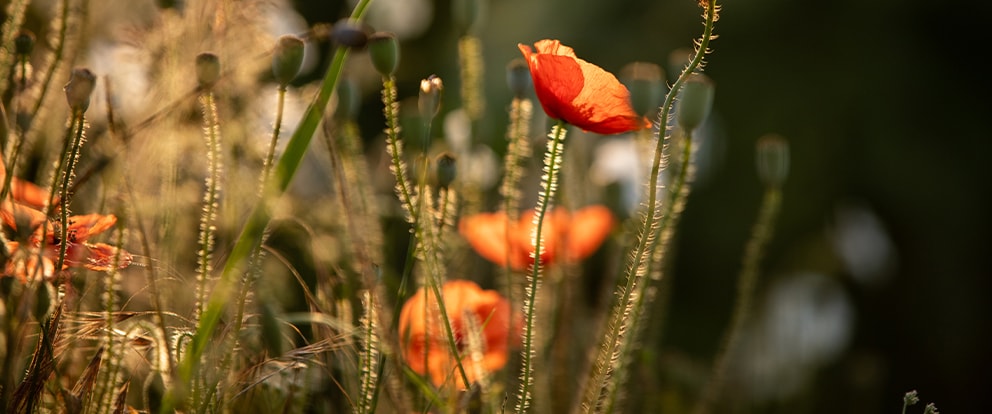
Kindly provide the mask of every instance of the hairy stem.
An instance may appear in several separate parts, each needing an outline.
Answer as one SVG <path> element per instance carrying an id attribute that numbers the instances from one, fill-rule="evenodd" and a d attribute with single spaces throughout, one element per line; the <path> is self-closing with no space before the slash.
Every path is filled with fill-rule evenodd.
<path id="1" fill-rule="evenodd" d="M 544 218 L 553 200 L 557 187 L 558 175 L 562 158 L 567 124 L 563 121 L 559 120 L 550 133 L 545 162 L 543 181 L 543 189 L 539 195 L 534 219 L 535 223 L 535 228 L 532 241 L 534 248 L 533 256 L 534 260 L 528 279 L 528 286 L 525 292 L 524 303 L 525 320 L 523 340 L 522 362 L 520 375 L 521 387 L 516 408 L 517 413 L 527 412 L 533 397 L 534 379 L 533 359 L 536 353 L 534 348 L 535 334 L 535 306 L 538 290 L 540 286 L 541 266 L 541 257 L 543 245 L 543 236 Z"/>

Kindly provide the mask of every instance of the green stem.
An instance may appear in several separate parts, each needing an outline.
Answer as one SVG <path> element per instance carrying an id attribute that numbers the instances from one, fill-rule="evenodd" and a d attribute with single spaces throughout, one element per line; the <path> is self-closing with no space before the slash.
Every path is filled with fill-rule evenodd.
<path id="1" fill-rule="evenodd" d="M 654 256 L 645 266 L 645 274 L 649 274 L 652 265 L 657 267 L 655 271 L 659 278 L 663 278 L 663 272 L 660 267 L 664 265 L 664 258 L 689 194 L 693 170 L 693 136 L 691 131 L 686 131 L 684 138 L 683 145 L 679 160 L 679 169 L 670 186 L 669 197 L 661 214 L 659 225 L 657 247 L 653 250 Z M 625 337 L 619 345 L 618 357 L 616 370 L 622 374 L 626 374 L 626 365 L 623 361 L 628 361 L 633 350 L 636 338 L 640 333 L 645 322 L 644 308 L 650 299 L 647 289 L 649 282 L 641 279 L 636 287 L 637 291 L 630 313 L 633 320 L 630 330 L 624 333 Z M 609 396 L 605 412 L 614 412 L 619 397 L 618 392 L 621 384 L 625 379 L 625 375 L 620 375 L 617 379 L 607 384 Z"/>
<path id="2" fill-rule="evenodd" d="M 527 412 L 530 405 L 534 388 L 533 369 L 535 322 L 535 304 L 540 283 L 543 228 L 545 215 L 554 197 L 557 186 L 558 174 L 561 161 L 567 124 L 560 119 L 551 131 L 551 140 L 548 145 L 545 161 L 545 175 L 543 181 L 543 189 L 538 198 L 535 219 L 535 232 L 533 236 L 534 254 L 534 262 L 532 266 L 524 299 L 525 319 L 523 342 L 521 374 L 521 388 L 516 409 L 517 413 Z"/>
<path id="3" fill-rule="evenodd" d="M 225 308 L 235 281 L 235 275 L 243 271 L 244 262 L 258 243 L 271 219 L 270 204 L 284 194 L 300 164 L 339 80 L 349 50 L 342 47 L 336 50 L 316 97 L 306 110 L 297 128 L 288 142 L 283 154 L 275 165 L 272 176 L 267 180 L 264 193 L 253 209 L 225 264 L 221 277 L 211 295 L 207 307 L 191 340 L 187 351 L 179 364 L 176 381 L 166 394 L 163 401 L 163 412 L 172 412 L 187 392 L 184 388 L 198 368 L 207 345 Z M 351 17 L 357 21 L 361 18 L 372 0 L 360 0 Z"/>
<path id="4" fill-rule="evenodd" d="M 82 111 L 75 111 L 72 118 L 73 132 L 72 140 L 69 146 L 69 150 L 64 163 L 65 167 L 62 173 L 62 182 L 60 190 L 60 203 L 61 207 L 59 210 L 60 216 L 59 241 L 59 253 L 55 268 L 56 272 L 61 271 L 65 262 L 68 245 L 73 241 L 69 240 L 69 225 L 68 221 L 69 205 L 69 190 L 74 172 L 75 164 L 78 158 L 79 151 L 83 138 L 85 126 L 85 118 Z"/>
<path id="5" fill-rule="evenodd" d="M 659 139 L 655 151 L 648 186 L 648 193 L 647 207 L 630 263 L 625 273 L 626 280 L 620 299 L 614 306 L 608 326 L 608 331 L 601 345 L 591 381 L 587 386 L 582 405 L 583 412 L 598 411 L 602 395 L 609 387 L 608 380 L 622 383 L 623 379 L 611 374 L 628 363 L 624 355 L 614 355 L 623 348 L 622 342 L 632 340 L 631 335 L 623 335 L 629 331 L 637 332 L 637 326 L 630 326 L 629 322 L 630 318 L 638 318 L 636 313 L 631 312 L 637 298 L 643 296 L 648 284 L 643 282 L 659 230 L 658 199 L 658 187 L 660 172 L 667 163 L 662 161 L 668 136 L 667 131 L 663 130 L 666 139 Z M 670 89 L 662 106 L 657 123 L 667 129 L 674 100 L 687 79 L 700 65 L 707 51 L 719 8 L 714 0 L 706 1 L 704 30 L 692 59 Z"/>
<path id="6" fill-rule="evenodd" d="M 205 301 L 208 295 L 208 282 L 213 268 L 211 263 L 213 250 L 215 242 L 215 232 L 214 223 L 216 219 L 218 204 L 219 182 L 221 175 L 221 151 L 220 144 L 218 118 L 212 92 L 208 91 L 200 97 L 202 109 L 204 129 L 206 136 L 206 152 L 208 168 L 203 210 L 200 223 L 199 248 L 199 261 L 197 295 L 197 316 L 201 315 L 206 305 Z"/>
<path id="7" fill-rule="evenodd" d="M 715 360 L 711 376 L 694 411 L 698 414 L 707 414 L 723 388 L 727 367 L 731 356 L 740 339 L 751 310 L 755 288 L 759 275 L 760 262 L 773 232 L 774 223 L 781 206 L 781 190 L 776 187 L 767 187 L 759 213 L 746 247 L 741 270 L 739 274 L 735 303 L 729 328 L 723 339 Z"/>

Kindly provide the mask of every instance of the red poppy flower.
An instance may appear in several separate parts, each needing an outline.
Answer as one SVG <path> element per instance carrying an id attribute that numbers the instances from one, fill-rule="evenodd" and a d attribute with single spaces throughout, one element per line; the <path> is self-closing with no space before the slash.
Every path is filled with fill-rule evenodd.
<path id="1" fill-rule="evenodd" d="M 56 220 L 51 222 L 42 210 L 48 201 L 48 192 L 29 182 L 12 177 L 9 198 L 0 202 L 0 220 L 6 229 L 16 232 L 21 229 L 27 240 L 11 241 L 5 243 L 7 258 L 2 276 L 17 277 L 23 281 L 32 280 L 39 277 L 49 279 L 55 276 L 55 263 L 58 259 L 61 242 Z M 118 219 L 113 215 L 90 214 L 69 217 L 68 224 L 66 254 L 62 270 L 71 267 L 84 267 L 92 270 L 103 271 L 112 270 L 115 259 L 120 269 L 132 264 L 132 256 L 127 252 L 103 243 L 87 243 L 88 239 L 111 228 Z M 44 252 L 37 251 L 42 245 L 42 228 L 46 229 L 44 237 Z M 6 176 L 0 157 L 0 181 Z"/>
<path id="2" fill-rule="evenodd" d="M 578 58 L 572 48 L 563 45 L 557 40 L 544 39 L 535 43 L 536 53 L 528 45 L 517 44 L 529 66 L 536 94 L 548 116 L 561 120 L 587 131 L 602 134 L 616 134 L 650 127 L 650 122 L 637 115 L 629 101 L 630 93 L 615 76 L 595 65 Z"/>
<path id="3" fill-rule="evenodd" d="M 474 282 L 462 280 L 453 280 L 445 283 L 441 289 L 445 308 L 460 354 L 457 359 L 452 355 L 446 331 L 441 324 L 436 299 L 432 293 L 421 287 L 403 306 L 400 314 L 399 327 L 403 358 L 413 371 L 429 376 L 432 383 L 438 386 L 453 382 L 461 389 L 467 389 L 455 363 L 459 359 L 470 382 L 476 382 L 482 372 L 489 373 L 502 369 L 508 359 L 509 339 L 519 337 L 518 331 L 511 334 L 510 320 L 511 312 L 510 303 L 496 291 L 482 289 Z M 476 326 L 481 326 L 482 358 L 476 361 L 472 358 L 468 344 L 466 318 L 474 318 Z M 513 327 L 519 327 L 521 323 L 514 323 Z"/>
<path id="4" fill-rule="evenodd" d="M 69 225 L 65 257 L 62 270 L 72 267 L 84 267 L 91 270 L 100 271 L 112 270 L 115 259 L 119 268 L 124 268 L 130 265 L 134 259 L 128 252 L 104 243 L 87 243 L 88 239 L 111 228 L 118 219 L 113 215 L 90 214 L 69 217 Z M 24 281 L 33 279 L 39 276 L 49 279 L 54 276 L 55 264 L 58 259 L 62 242 L 55 222 L 51 222 L 47 226 L 43 252 L 39 255 L 37 248 L 41 248 L 40 226 L 29 239 L 29 249 L 21 250 L 21 243 L 14 241 L 7 242 L 6 247 L 10 256 L 4 268 L 4 276 L 14 276 Z M 3 215 L 5 225 L 16 230 L 16 222 L 8 221 L 13 215 L 5 211 Z M 41 261 L 39 270 L 39 256 Z"/>
<path id="5" fill-rule="evenodd" d="M 535 230 L 533 209 L 522 213 L 518 222 L 510 223 L 505 212 L 483 213 L 462 218 L 459 224 L 459 231 L 481 256 L 497 264 L 506 265 L 516 270 L 524 270 L 534 263 L 534 251 L 533 234 Z M 570 213 L 562 209 L 554 209 L 546 214 L 542 229 L 543 246 L 541 253 L 541 264 L 548 265 L 563 257 L 565 261 L 572 262 L 584 259 L 596 251 L 612 230 L 615 221 L 609 209 L 603 206 L 589 206 Z"/>

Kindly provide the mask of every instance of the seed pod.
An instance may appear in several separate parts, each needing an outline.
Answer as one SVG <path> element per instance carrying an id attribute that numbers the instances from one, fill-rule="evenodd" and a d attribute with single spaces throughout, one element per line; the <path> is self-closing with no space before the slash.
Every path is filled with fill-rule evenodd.
<path id="1" fill-rule="evenodd" d="M 272 71 L 275 79 L 280 86 L 284 88 L 298 75 L 304 59 L 304 42 L 300 38 L 293 35 L 284 35 L 279 38 L 273 54 L 272 65 Z"/>
<path id="2" fill-rule="evenodd" d="M 90 102 L 90 96 L 95 87 L 96 79 L 95 75 L 89 70 L 85 68 L 77 68 L 72 71 L 68 83 L 65 85 L 64 90 L 69 107 L 74 111 L 86 111 Z"/>
<path id="3" fill-rule="evenodd" d="M 759 177 L 765 185 L 777 187 L 783 184 L 788 175 L 790 166 L 790 155 L 788 142 L 781 136 L 774 134 L 768 134 L 759 138 L 756 144 L 756 165 Z"/>
<path id="4" fill-rule="evenodd" d="M 677 119 L 679 126 L 686 130 L 694 130 L 704 121 L 711 109 L 714 95 L 714 84 L 707 76 L 700 73 L 693 73 L 686 81 L 681 92 L 681 99 L 679 100 L 678 107 Z"/>
<path id="5" fill-rule="evenodd" d="M 29 31 L 23 30 L 14 38 L 15 50 L 15 54 L 22 57 L 30 55 L 32 53 L 35 42 L 35 37 L 33 33 Z"/>
<path id="6" fill-rule="evenodd" d="M 507 66 L 507 82 L 508 86 L 515 98 L 520 99 L 524 98 L 528 92 L 533 88 L 533 83 L 528 65 L 524 59 L 520 58 L 514 58 Z"/>
<path id="7" fill-rule="evenodd" d="M 221 71 L 219 59 L 215 54 L 208 52 L 204 52 L 197 55 L 195 68 L 196 70 L 196 75 L 199 86 L 203 89 L 210 89 L 219 80 Z"/>
<path id="8" fill-rule="evenodd" d="M 457 178 L 457 167 L 456 158 L 450 153 L 445 152 L 438 155 L 435 161 L 435 170 L 437 186 L 440 188 L 448 188 L 452 182 Z"/>
<path id="9" fill-rule="evenodd" d="M 398 67 L 400 52 L 398 41 L 396 37 L 393 33 L 383 32 L 376 32 L 369 37 L 368 42 L 368 48 L 369 56 L 373 65 L 382 77 L 386 77 L 394 75 Z"/>
<path id="10" fill-rule="evenodd" d="M 334 42 L 341 46 L 358 49 L 364 48 L 368 41 L 368 31 L 359 22 L 349 19 L 343 19 L 334 24 L 331 30 L 331 37 Z"/>
<path id="11" fill-rule="evenodd" d="M 659 65 L 647 62 L 633 62 L 624 66 L 620 72 L 620 80 L 629 89 L 631 105 L 636 113 L 641 117 L 651 115 L 660 107 L 663 100 L 666 87 L 663 77 L 663 71 Z"/>

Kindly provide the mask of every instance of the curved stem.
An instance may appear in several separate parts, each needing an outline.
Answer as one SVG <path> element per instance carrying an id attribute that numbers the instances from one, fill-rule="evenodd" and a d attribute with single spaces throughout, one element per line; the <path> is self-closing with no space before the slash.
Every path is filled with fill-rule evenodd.
<path id="1" fill-rule="evenodd" d="M 321 120 L 339 79 L 348 53 L 347 48 L 337 48 L 317 95 L 305 112 L 297 128 L 288 142 L 283 154 L 274 166 L 273 174 L 267 181 L 263 195 L 252 211 L 226 262 L 220 280 L 211 295 L 208 305 L 185 354 L 178 367 L 177 380 L 169 390 L 163 400 L 162 411 L 173 411 L 187 391 L 187 387 L 194 372 L 199 366 L 201 358 L 228 301 L 234 282 L 234 275 L 240 272 L 244 261 L 258 243 L 271 219 L 268 203 L 285 193 L 308 148 L 314 133 Z M 351 17 L 359 21 L 372 0 L 360 0 Z"/>
<path id="2" fill-rule="evenodd" d="M 607 335 L 601 345 L 591 381 L 587 386 L 582 405 L 583 412 L 597 411 L 603 395 L 609 386 L 607 382 L 613 372 L 627 364 L 625 355 L 616 355 L 624 346 L 622 342 L 631 340 L 630 335 L 624 335 L 628 331 L 637 331 L 636 326 L 630 326 L 630 318 L 636 318 L 636 314 L 631 312 L 638 297 L 642 296 L 648 284 L 643 281 L 659 231 L 658 188 L 660 173 L 667 163 L 663 156 L 667 140 L 667 127 L 675 98 L 690 75 L 700 66 L 707 51 L 708 45 L 713 36 L 712 32 L 719 8 L 714 0 L 708 0 L 706 4 L 704 31 L 697 43 L 695 54 L 670 89 L 662 106 L 657 122 L 665 139 L 659 139 L 655 151 L 648 186 L 647 210 L 644 214 L 637 241 L 630 263 L 625 273 L 626 279 L 620 299 L 615 305 L 609 322 Z M 612 381 L 624 381 L 614 375 Z"/>
<path id="3" fill-rule="evenodd" d="M 530 405 L 534 386 L 533 369 L 535 322 L 535 306 L 537 294 L 540 284 L 543 227 L 545 216 L 554 197 L 557 186 L 559 168 L 561 163 L 567 124 L 560 120 L 552 129 L 545 159 L 545 174 L 543 178 L 543 189 L 538 198 L 535 217 L 535 231 L 532 241 L 534 248 L 533 256 L 534 260 L 528 279 L 528 286 L 526 290 L 524 300 L 525 320 L 523 342 L 521 374 L 521 388 L 516 409 L 517 413 L 526 412 Z"/>
<path id="4" fill-rule="evenodd" d="M 69 190 L 74 172 L 75 165 L 83 139 L 85 126 L 85 118 L 82 111 L 75 111 L 73 115 L 73 135 L 66 158 L 62 175 L 62 183 L 60 189 L 60 219 L 59 238 L 58 242 L 59 246 L 59 253 L 54 270 L 60 272 L 64 265 L 68 246 L 72 242 L 69 238 L 69 224 L 68 220 L 69 204 Z"/>

